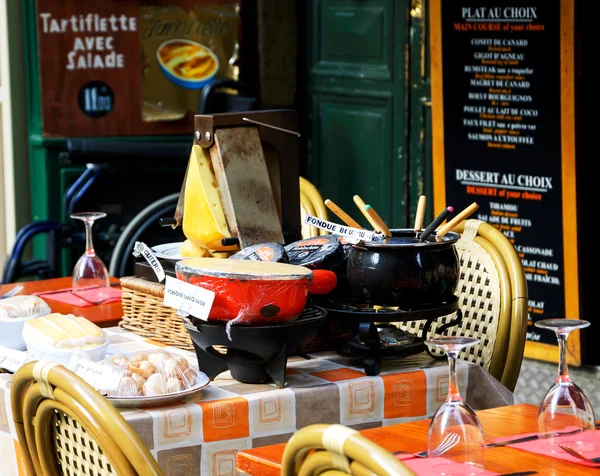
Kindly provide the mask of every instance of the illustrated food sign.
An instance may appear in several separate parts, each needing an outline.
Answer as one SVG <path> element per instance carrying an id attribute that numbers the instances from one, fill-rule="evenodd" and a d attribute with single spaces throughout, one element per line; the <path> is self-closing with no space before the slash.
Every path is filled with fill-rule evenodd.
<path id="1" fill-rule="evenodd" d="M 95 3 L 91 12 L 89 3 L 72 0 L 37 0 L 37 29 L 41 84 L 42 127 L 44 135 L 65 137 L 167 134 L 189 134 L 193 129 L 193 116 L 197 111 L 202 89 L 217 77 L 237 78 L 237 61 L 239 22 L 239 5 L 236 1 L 212 0 L 195 1 L 189 0 L 155 1 L 107 0 Z"/>
<path id="2" fill-rule="evenodd" d="M 480 204 L 476 218 L 486 221 L 501 231 L 514 245 L 521 259 L 528 286 L 529 311 L 526 356 L 556 361 L 556 336 L 532 326 L 535 321 L 547 318 L 579 318 L 577 273 L 576 196 L 574 143 L 573 4 L 565 0 L 540 0 L 527 3 L 501 0 L 492 3 L 461 0 L 432 0 L 430 8 L 431 29 L 433 130 L 435 209 L 440 210 L 449 204 L 460 210 L 476 200 Z M 569 340 L 572 363 L 580 363 L 578 339 Z"/>

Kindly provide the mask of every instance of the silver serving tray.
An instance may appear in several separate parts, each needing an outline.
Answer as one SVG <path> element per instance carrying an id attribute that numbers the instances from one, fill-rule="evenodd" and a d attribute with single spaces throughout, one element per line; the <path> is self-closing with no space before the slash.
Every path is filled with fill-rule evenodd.
<path id="1" fill-rule="evenodd" d="M 209 385 L 210 380 L 203 372 L 198 372 L 197 382 L 190 388 L 173 393 L 161 395 L 124 397 L 108 396 L 104 397 L 117 408 L 135 408 L 160 406 L 189 401 L 199 393 L 204 388 Z"/>

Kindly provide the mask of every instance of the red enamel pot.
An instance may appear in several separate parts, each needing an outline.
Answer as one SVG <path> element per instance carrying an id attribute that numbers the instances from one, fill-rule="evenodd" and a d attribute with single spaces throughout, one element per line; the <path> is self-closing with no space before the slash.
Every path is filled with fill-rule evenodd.
<path id="1" fill-rule="evenodd" d="M 299 266 L 280 263 L 212 258 L 193 258 L 176 262 L 175 269 L 177 278 L 197 286 L 215 292 L 215 299 L 208 320 L 222 320 L 226 321 L 236 319 L 236 323 L 252 325 L 263 325 L 289 321 L 295 319 L 305 307 L 313 275 L 310 269 Z"/>

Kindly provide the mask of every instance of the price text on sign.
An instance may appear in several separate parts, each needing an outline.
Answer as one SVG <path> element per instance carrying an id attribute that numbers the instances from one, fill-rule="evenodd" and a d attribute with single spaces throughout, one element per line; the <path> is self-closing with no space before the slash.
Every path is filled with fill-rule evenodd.
<path id="1" fill-rule="evenodd" d="M 98 363 L 74 356 L 69 362 L 68 368 L 94 388 L 94 390 L 112 392 L 117 391 L 121 380 L 125 375 L 124 371 L 120 369 L 116 369 L 109 366 Z"/>
<path id="2" fill-rule="evenodd" d="M 193 316 L 200 319 L 207 320 L 215 297 L 215 293 L 209 290 L 196 286 L 190 284 L 171 277 L 167 275 L 166 279 L 164 301 L 164 305 Z"/>
<path id="3" fill-rule="evenodd" d="M 28 361 L 29 355 L 27 352 L 20 351 L 5 347 L 0 346 L 0 367 L 11 372 L 16 372 L 22 365 Z"/>
<path id="4" fill-rule="evenodd" d="M 304 222 L 307 224 L 330 232 L 335 235 L 343 236 L 350 242 L 367 241 L 365 242 L 381 241 L 384 239 L 384 235 L 365 230 L 338 224 L 331 222 L 309 215 L 306 215 Z"/>

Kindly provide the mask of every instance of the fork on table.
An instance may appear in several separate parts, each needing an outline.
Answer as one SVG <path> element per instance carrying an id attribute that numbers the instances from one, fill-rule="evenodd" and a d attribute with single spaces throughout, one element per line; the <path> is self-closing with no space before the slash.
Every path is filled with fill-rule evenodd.
<path id="1" fill-rule="evenodd" d="M 572 448 L 566 445 L 560 444 L 558 444 L 559 447 L 572 456 L 588 463 L 591 464 L 595 465 L 595 467 L 600 467 L 600 458 L 588 458 L 584 456 Z"/>
<path id="2" fill-rule="evenodd" d="M 429 453 L 427 449 L 420 452 L 414 454 L 414 456 L 421 458 L 431 457 L 435 457 L 439 456 L 448 451 L 459 443 L 461 438 L 457 433 L 451 433 L 446 436 L 438 446 Z M 405 454 L 408 452 L 402 451 L 397 451 L 392 454 Z"/>

